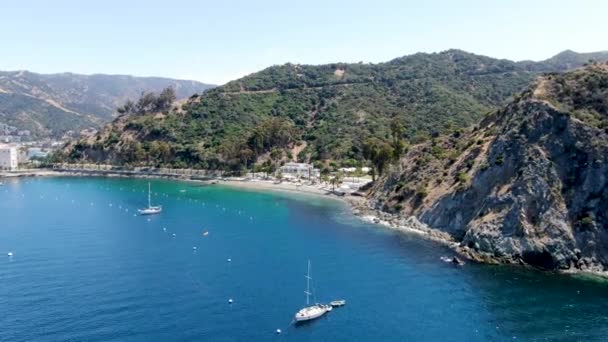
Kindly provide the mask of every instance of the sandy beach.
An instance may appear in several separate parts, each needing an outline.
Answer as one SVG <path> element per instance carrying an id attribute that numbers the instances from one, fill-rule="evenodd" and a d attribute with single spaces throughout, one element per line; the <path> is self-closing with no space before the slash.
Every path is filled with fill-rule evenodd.
<path id="1" fill-rule="evenodd" d="M 278 183 L 268 180 L 242 180 L 230 179 L 217 180 L 217 184 L 245 189 L 265 191 L 271 191 L 292 192 L 313 195 L 328 197 L 336 199 L 343 199 L 342 197 L 335 195 L 326 189 L 318 186 L 301 184 L 303 185 L 297 185 L 291 182 L 284 182 Z"/>

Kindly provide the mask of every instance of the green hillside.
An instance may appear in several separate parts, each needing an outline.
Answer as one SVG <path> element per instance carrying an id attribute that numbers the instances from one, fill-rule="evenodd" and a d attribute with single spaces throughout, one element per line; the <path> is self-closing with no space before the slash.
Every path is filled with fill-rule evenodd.
<path id="1" fill-rule="evenodd" d="M 95 138 L 73 144 L 66 150 L 67 159 L 74 161 L 83 158 L 98 162 L 238 169 L 271 160 L 275 162 L 290 159 L 356 164 L 363 160 L 363 143 L 370 137 L 388 141 L 391 135 L 391 125 L 396 123 L 404 128 L 398 133 L 407 141 L 418 142 L 434 135 L 458 130 L 471 125 L 503 103 L 508 97 L 524 88 L 538 74 L 533 70 L 540 67 L 532 62 L 520 63 L 477 55 L 458 50 L 430 54 L 420 53 L 377 64 L 353 64 L 339 63 L 316 66 L 287 64 L 268 68 L 193 97 L 177 111 L 170 111 L 164 114 L 130 115 L 118 119 Z M 170 158 L 156 158 L 159 143 Z"/>

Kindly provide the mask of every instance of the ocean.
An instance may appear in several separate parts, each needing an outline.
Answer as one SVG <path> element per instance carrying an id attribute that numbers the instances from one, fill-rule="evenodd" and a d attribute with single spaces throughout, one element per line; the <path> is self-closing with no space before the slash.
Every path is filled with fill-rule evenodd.
<path id="1" fill-rule="evenodd" d="M 469 264 L 459 267 L 441 261 L 440 257 L 453 255 L 449 249 L 426 240 L 359 221 L 342 202 L 306 195 L 239 190 L 234 188 L 152 179 L 153 203 L 163 205 L 163 213 L 153 216 L 138 216 L 136 210 L 147 205 L 147 179 L 63 178 L 26 178 L 5 180 L 0 193 L 0 341 L 514 341 L 607 341 L 608 333 L 608 285 L 605 281 L 541 272 L 521 267 Z M 311 260 L 315 303 L 344 298 L 347 304 L 314 321 L 299 325 L 293 324 L 293 314 L 305 305 L 307 260 Z"/>

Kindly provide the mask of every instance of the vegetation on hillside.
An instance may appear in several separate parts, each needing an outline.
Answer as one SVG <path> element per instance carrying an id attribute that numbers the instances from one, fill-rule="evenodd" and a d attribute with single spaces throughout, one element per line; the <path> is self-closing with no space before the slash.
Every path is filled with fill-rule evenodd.
<path id="1" fill-rule="evenodd" d="M 318 66 L 289 64 L 274 66 L 192 97 L 180 108 L 167 111 L 162 116 L 153 113 L 141 114 L 132 102 L 121 109 L 127 115 L 118 119 L 96 137 L 71 144 L 60 159 L 75 162 L 82 160 L 121 164 L 211 168 L 238 170 L 261 165 L 271 166 L 287 160 L 310 161 L 322 166 L 355 166 L 370 162 L 380 174 L 389 162 L 401 154 L 408 144 L 418 143 L 445 133 L 457 133 L 475 123 L 486 114 L 492 112 L 510 96 L 525 87 L 535 76 L 528 65 L 476 55 L 457 50 L 451 50 L 440 53 L 411 55 L 380 64 L 338 63 Z M 160 143 L 166 153 L 157 152 Z M 167 154 L 169 158 L 154 157 Z M 400 129 L 392 127 L 397 122 Z"/>

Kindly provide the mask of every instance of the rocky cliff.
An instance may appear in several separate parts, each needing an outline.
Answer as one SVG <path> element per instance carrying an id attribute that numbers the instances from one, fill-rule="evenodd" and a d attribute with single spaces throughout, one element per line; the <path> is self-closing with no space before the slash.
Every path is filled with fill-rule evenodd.
<path id="1" fill-rule="evenodd" d="M 488 116 L 473 131 L 434 138 L 431 142 L 412 147 L 398 165 L 377 181 L 369 193 L 370 203 L 378 209 L 405 216 L 413 215 L 431 227 L 447 233 L 460 244 L 462 251 L 477 259 L 505 262 L 519 262 L 550 269 L 600 271 L 608 271 L 608 64 L 594 64 L 587 67 L 563 74 L 551 74 L 540 77 L 525 91 L 504 108 Z"/>

